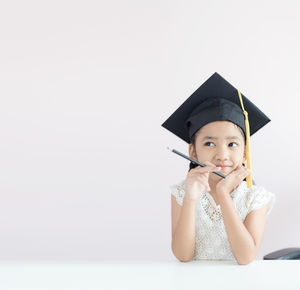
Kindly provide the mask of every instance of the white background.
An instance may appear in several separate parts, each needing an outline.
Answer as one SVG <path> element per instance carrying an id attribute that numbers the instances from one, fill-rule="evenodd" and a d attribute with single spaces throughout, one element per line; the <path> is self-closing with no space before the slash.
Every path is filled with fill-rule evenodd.
<path id="1" fill-rule="evenodd" d="M 0 260 L 157 260 L 175 260 L 171 250 L 171 207 L 170 185 L 180 182 L 186 176 L 189 162 L 167 150 L 167 145 L 188 154 L 188 144 L 160 126 L 204 80 L 216 71 L 235 86 L 269 116 L 272 121 L 251 138 L 253 177 L 257 183 L 276 194 L 276 203 L 267 221 L 263 242 L 257 258 L 281 248 L 300 246 L 299 219 L 299 126 L 300 38 L 299 1 L 165 1 L 161 0 L 141 1 L 0 1 L 0 196 Z"/>

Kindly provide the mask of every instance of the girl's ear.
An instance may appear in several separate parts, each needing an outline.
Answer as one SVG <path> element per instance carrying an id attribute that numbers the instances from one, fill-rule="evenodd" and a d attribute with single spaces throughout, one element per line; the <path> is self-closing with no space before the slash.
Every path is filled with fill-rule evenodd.
<path id="1" fill-rule="evenodd" d="M 193 158 L 192 154 L 193 148 L 192 149 L 192 144 L 189 144 L 189 157 Z"/>
<path id="2" fill-rule="evenodd" d="M 194 150 L 194 146 L 191 144 L 189 144 L 189 157 L 194 158 L 192 159 L 196 159 L 195 153 Z"/>

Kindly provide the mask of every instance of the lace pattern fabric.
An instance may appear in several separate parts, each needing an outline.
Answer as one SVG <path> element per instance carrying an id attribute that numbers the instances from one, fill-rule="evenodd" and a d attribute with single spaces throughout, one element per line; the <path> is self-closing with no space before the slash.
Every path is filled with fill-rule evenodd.
<path id="1" fill-rule="evenodd" d="M 198 200 L 195 209 L 195 224 L 196 242 L 193 260 L 207 259 L 210 260 L 235 260 L 231 250 L 223 220 L 222 213 L 220 205 L 217 206 L 212 196 L 208 192 L 204 190 Z M 244 181 L 230 194 L 234 205 L 243 222 L 248 214 L 253 210 L 260 209 L 263 205 L 268 204 L 268 209 L 267 214 L 271 213 L 276 197 L 273 193 L 266 191 L 263 187 L 254 185 L 250 190 L 247 186 L 247 183 Z M 182 182 L 171 186 L 171 194 L 175 196 L 177 203 L 182 206 L 185 193 L 184 179 Z"/>

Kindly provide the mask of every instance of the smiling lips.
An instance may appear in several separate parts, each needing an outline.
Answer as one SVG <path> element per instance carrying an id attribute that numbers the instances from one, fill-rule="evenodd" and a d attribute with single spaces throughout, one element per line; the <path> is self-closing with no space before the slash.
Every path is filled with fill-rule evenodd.
<path id="1" fill-rule="evenodd" d="M 222 170 L 227 168 L 231 166 L 225 165 L 221 165 L 219 164 L 215 166 L 220 167 L 221 167 Z"/>

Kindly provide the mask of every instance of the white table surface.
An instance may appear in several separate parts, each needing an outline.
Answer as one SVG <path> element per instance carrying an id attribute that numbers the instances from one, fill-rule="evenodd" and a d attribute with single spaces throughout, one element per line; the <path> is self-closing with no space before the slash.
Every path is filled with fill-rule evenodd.
<path id="1" fill-rule="evenodd" d="M 178 261 L 168 262 L 142 262 L 138 261 L 118 262 L 80 262 L 76 263 L 50 262 L 28 262 L 6 261 L 0 262 L 0 289 L 6 290 L 13 289 L 82 289 L 86 290 L 91 289 L 111 290 L 120 289 L 124 290 L 161 289 L 167 290 L 186 289 L 237 289 L 242 290 L 249 289 L 253 290 L 262 289 L 278 289 L 282 290 L 293 289 L 300 290 L 300 260 L 278 260 L 274 261 L 262 260 L 255 260 L 247 265 L 242 265 L 229 261 L 192 261 L 184 264 Z"/>

